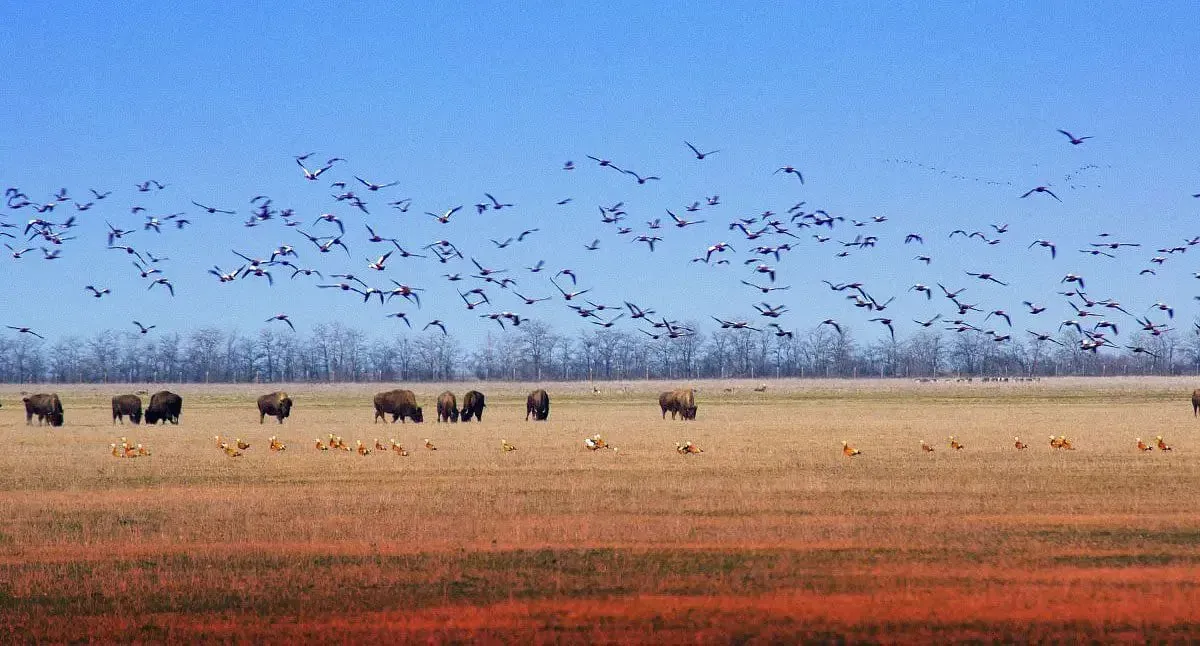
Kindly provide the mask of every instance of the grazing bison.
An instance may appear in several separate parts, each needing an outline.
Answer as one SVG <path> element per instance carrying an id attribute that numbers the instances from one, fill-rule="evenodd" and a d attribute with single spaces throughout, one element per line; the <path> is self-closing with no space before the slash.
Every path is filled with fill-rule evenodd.
<path id="1" fill-rule="evenodd" d="M 445 391 L 438 396 L 436 404 L 437 418 L 437 422 L 446 422 L 457 423 L 459 419 L 459 411 L 455 395 L 449 391 Z"/>
<path id="2" fill-rule="evenodd" d="M 1194 415 L 1200 414 L 1200 389 L 1193 390 L 1192 400 Z"/>
<path id="3" fill-rule="evenodd" d="M 178 425 L 182 407 L 182 398 L 176 394 L 165 390 L 152 394 L 144 415 L 146 424 L 153 425 L 161 421 Z"/>
<path id="4" fill-rule="evenodd" d="M 33 416 L 37 415 L 39 427 L 44 422 L 56 427 L 62 426 L 64 419 L 62 404 L 57 394 L 36 394 L 27 396 L 23 398 L 26 410 L 27 424 L 31 424 Z"/>
<path id="5" fill-rule="evenodd" d="M 422 408 L 417 405 L 415 395 L 412 391 L 399 389 L 379 393 L 374 397 L 375 415 L 375 422 L 382 418 L 386 420 L 386 414 L 391 414 L 393 424 L 399 419 L 403 423 L 406 416 L 416 423 L 424 422 Z"/>
<path id="6" fill-rule="evenodd" d="M 548 395 L 545 390 L 539 389 L 530 393 L 527 398 L 527 411 L 526 420 L 529 419 L 531 413 L 535 421 L 545 421 L 548 416 L 550 408 L 550 401 Z"/>
<path id="7" fill-rule="evenodd" d="M 113 423 L 116 424 L 119 420 L 123 425 L 124 421 L 124 416 L 128 416 L 131 422 L 135 424 L 140 424 L 142 419 L 143 409 L 143 404 L 141 398 L 134 394 L 125 394 L 112 397 L 112 407 Z"/>
<path id="8" fill-rule="evenodd" d="M 260 425 L 264 422 L 266 415 L 274 416 L 281 425 L 284 419 L 289 417 L 292 405 L 292 401 L 285 391 L 277 391 L 258 397 L 257 402 L 258 409 L 260 412 Z"/>
<path id="9" fill-rule="evenodd" d="M 460 411 L 460 419 L 464 422 L 470 421 L 472 415 L 478 421 L 482 422 L 482 413 L 485 406 L 485 397 L 481 392 L 474 390 L 470 390 L 464 394 L 463 405 Z"/>
<path id="10" fill-rule="evenodd" d="M 661 393 L 659 399 L 663 420 L 669 410 L 672 415 L 672 419 L 676 419 L 676 413 L 682 420 L 695 420 L 696 408 L 693 389 L 686 389 L 678 389 Z"/>

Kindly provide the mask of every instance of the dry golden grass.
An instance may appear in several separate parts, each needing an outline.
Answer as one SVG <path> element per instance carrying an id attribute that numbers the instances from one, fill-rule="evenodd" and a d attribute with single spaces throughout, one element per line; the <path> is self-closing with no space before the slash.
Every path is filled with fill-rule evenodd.
<path id="1" fill-rule="evenodd" d="M 547 385 L 553 405 L 548 423 L 524 422 L 524 396 L 532 384 L 449 385 L 459 395 L 474 386 L 489 396 L 483 424 L 371 424 L 373 385 L 288 387 L 296 407 L 285 424 L 259 424 L 253 399 L 273 387 L 171 385 L 185 400 L 180 427 L 111 426 L 109 398 L 134 387 L 61 387 L 67 425 L 60 429 L 26 427 L 16 387 L 0 390 L 0 640 L 302 641 L 713 642 L 847 639 L 892 642 L 998 639 L 1196 640 L 1200 635 L 1200 427 L 1190 411 L 1191 381 L 1110 379 L 984 384 L 846 381 L 769 382 L 766 393 L 752 391 L 758 382 L 700 382 L 697 422 L 661 421 L 655 395 L 677 384 L 643 383 Z M 312 441 L 331 433 L 372 446 L 395 437 L 411 454 L 318 452 Z M 150 458 L 113 459 L 108 445 L 123 435 L 150 448 Z M 213 445 L 216 434 L 251 442 L 243 457 L 231 459 Z M 1133 440 L 1164 435 L 1175 451 L 1139 453 Z M 587 451 L 582 439 L 599 432 L 620 451 Z M 434 399 L 444 385 L 414 387 L 432 421 Z M 1049 434 L 1069 436 L 1077 450 L 1052 450 Z M 681 457 L 673 447 L 691 439 L 705 453 Z M 266 450 L 271 434 L 288 444 L 281 454 Z M 843 439 L 864 452 L 851 460 L 841 453 Z M 951 434 L 967 447 L 955 453 L 947 445 Z M 1031 445 L 1021 453 L 1012 447 L 1016 435 Z M 502 438 L 518 449 L 502 453 Z"/>

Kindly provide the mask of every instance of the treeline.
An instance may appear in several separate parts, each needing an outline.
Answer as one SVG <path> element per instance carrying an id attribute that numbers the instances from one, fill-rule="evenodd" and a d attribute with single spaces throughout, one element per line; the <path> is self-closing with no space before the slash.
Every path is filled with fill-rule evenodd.
<path id="1" fill-rule="evenodd" d="M 1122 347 L 1094 352 L 1079 349 L 1079 334 L 1070 329 L 1051 341 L 1015 338 L 1001 343 L 984 334 L 921 330 L 906 338 L 858 341 L 850 328 L 839 334 L 829 326 L 817 326 L 789 337 L 747 330 L 720 330 L 677 338 L 653 338 L 641 332 L 602 328 L 564 335 L 533 319 L 490 335 L 469 349 L 453 336 L 429 331 L 376 339 L 339 322 L 317 325 L 309 335 L 271 327 L 249 335 L 209 327 L 189 332 L 146 335 L 105 330 L 90 336 L 43 340 L 22 334 L 0 336 L 0 381 L 11 383 L 124 383 L 372 382 L 441 381 L 461 379 L 531 381 L 799 377 L 886 377 L 1200 374 L 1200 334 L 1171 331 L 1158 335 L 1133 335 L 1123 344 L 1148 350 L 1134 354 Z"/>

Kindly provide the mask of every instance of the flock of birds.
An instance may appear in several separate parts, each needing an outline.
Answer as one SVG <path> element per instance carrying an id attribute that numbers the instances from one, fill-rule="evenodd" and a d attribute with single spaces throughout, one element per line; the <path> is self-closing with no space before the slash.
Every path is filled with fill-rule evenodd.
<path id="1" fill-rule="evenodd" d="M 396 455 L 407 458 L 410 452 L 394 438 L 389 438 L 389 445 L 384 445 L 379 438 L 375 438 L 373 448 L 360 440 L 356 440 L 353 450 L 341 436 L 329 433 L 327 439 L 314 438 L 314 448 L 319 452 L 339 451 L 356 453 L 362 457 L 375 453 L 384 454 L 390 451 Z M 122 436 L 117 441 L 110 444 L 111 456 L 118 458 L 130 458 L 147 457 L 151 455 L 150 451 L 140 443 L 133 442 Z M 252 445 L 241 438 L 236 438 L 231 442 L 217 434 L 214 438 L 216 448 L 231 458 L 242 457 Z M 609 444 L 599 433 L 583 439 L 584 447 L 590 451 L 610 450 L 618 453 L 618 448 Z M 273 453 L 285 452 L 288 446 L 273 434 L 268 441 L 268 450 Z M 704 452 L 689 441 L 676 443 L 676 451 L 682 454 L 700 453 Z M 502 438 L 500 451 L 506 453 L 518 450 L 514 444 Z M 430 438 L 424 438 L 422 444 L 426 450 L 435 451 L 439 449 Z"/>
<path id="2" fill-rule="evenodd" d="M 1155 443 L 1146 443 L 1139 437 L 1135 438 L 1136 449 L 1141 452 L 1147 452 L 1152 451 L 1156 448 L 1164 452 L 1173 451 L 1172 447 L 1160 435 L 1155 437 Z M 1061 450 L 1076 450 L 1071 438 L 1061 435 L 1049 435 L 1049 445 L 1052 449 Z M 849 441 L 843 440 L 842 449 L 844 456 L 852 458 L 862 454 L 861 450 L 851 445 Z M 967 446 L 961 442 L 957 435 L 952 435 L 947 438 L 948 447 L 953 451 L 963 451 Z M 1020 451 L 1025 450 L 1030 446 L 1018 436 L 1014 438 L 1013 449 Z M 919 441 L 921 450 L 925 453 L 934 453 L 936 448 L 923 439 Z"/>
<path id="3" fill-rule="evenodd" d="M 448 333 L 450 318 L 416 317 L 433 284 L 380 278 L 401 273 L 429 276 L 408 263 L 437 263 L 449 302 L 458 302 L 466 312 L 506 329 L 529 319 L 538 302 L 556 300 L 589 324 L 610 329 L 623 319 L 651 339 L 689 337 L 697 330 L 625 295 L 615 304 L 596 297 L 585 273 L 565 265 L 570 256 L 561 249 L 539 249 L 558 258 L 554 266 L 541 259 L 524 267 L 481 261 L 480 257 L 536 242 L 539 227 L 528 227 L 497 240 L 445 235 L 426 241 L 400 237 L 412 224 L 379 218 L 375 196 L 382 195 L 387 212 L 404 219 L 414 200 L 393 194 L 399 181 L 378 182 L 355 172 L 339 174 L 349 163 L 337 156 L 316 164 L 315 152 L 294 156 L 299 182 L 330 184 L 330 211 L 301 213 L 263 194 L 252 196 L 248 213 L 192 198 L 186 210 L 160 214 L 145 207 L 174 186 L 152 179 L 134 184 L 136 199 L 125 207 L 130 215 L 117 218 L 110 207 L 113 191 L 91 188 L 85 201 L 62 188 L 41 200 L 14 186 L 5 190 L 7 214 L 0 218 L 0 237 L 14 262 L 60 260 L 93 210 L 105 210 L 104 229 L 95 233 L 115 259 L 124 259 L 149 291 L 176 297 L 176 284 L 169 276 L 170 259 L 151 250 L 165 232 L 187 230 L 198 217 L 245 217 L 244 228 L 280 226 L 279 243 L 269 250 L 227 249 L 211 268 L 181 267 L 184 271 L 204 272 L 220 284 L 260 281 L 270 288 L 284 281 L 311 281 L 312 289 L 336 291 L 361 304 L 405 304 L 405 310 L 385 313 L 412 329 Z M 598 206 L 600 227 L 653 253 L 670 231 L 706 225 L 736 237 L 733 241 L 715 240 L 698 250 L 691 263 L 742 268 L 736 279 L 756 299 L 743 316 L 708 315 L 723 329 L 770 332 L 779 337 L 794 337 L 779 321 L 791 310 L 786 303 L 770 300 L 793 292 L 782 280 L 784 255 L 811 245 L 836 247 L 840 259 L 880 245 L 888 233 L 876 228 L 890 220 L 883 214 L 855 220 L 798 202 L 784 209 L 739 217 L 722 226 L 694 214 L 718 210 L 722 197 L 713 193 L 635 225 L 623 201 Z M 1067 317 L 1024 332 L 1032 342 L 1063 345 L 1059 332 L 1075 330 L 1080 350 L 1124 349 L 1136 355 L 1158 356 L 1145 345 L 1115 342 L 1121 328 L 1133 327 L 1154 337 L 1170 331 L 1169 324 L 1152 316 L 1174 317 L 1175 307 L 1159 300 L 1145 309 L 1125 305 L 1114 298 L 1094 296 L 1082 274 L 1065 273 L 1059 281 Z M 1012 306 L 984 303 L 970 297 L 952 274 L 931 283 L 914 283 L 905 290 L 932 304 L 936 296 L 948 309 L 911 322 L 921 328 L 939 327 L 959 333 L 982 334 L 999 344 L 1014 340 Z M 841 296 L 895 340 L 898 320 L 884 313 L 899 294 L 884 297 L 863 281 L 817 280 Z M 1008 244 L 1010 225 L 996 223 L 983 230 L 953 229 L 947 238 L 990 246 Z M 1106 232 L 1076 251 L 1090 258 L 1114 258 L 1142 243 L 1116 239 Z M 661 176 L 634 171 L 605 157 L 588 155 L 595 168 L 638 185 L 659 181 Z M 450 229 L 464 218 L 465 203 L 424 210 L 426 221 Z M 1200 235 L 1161 247 L 1149 263 L 1157 267 L 1200 243 Z M 478 215 L 516 210 L 516 205 L 485 191 L 471 209 Z M 961 273 L 956 279 L 1007 287 L 1011 284 L 994 270 Z M 1012 195 L 1017 199 L 1064 200 L 1048 183 Z M 807 179 L 798 167 L 787 164 L 763 171 L 803 186 Z M 114 289 L 98 283 L 99 271 L 81 289 L 96 299 L 113 298 Z M 720 153 L 684 142 L 684 150 L 699 164 Z M 1059 245 L 1041 237 L 1025 245 L 1058 257 Z M 576 253 L 595 252 L 608 243 L 589 234 Z M 1047 305 L 1023 298 L 1023 313 L 1035 317 L 1049 310 Z M 297 330 L 290 313 L 275 313 L 263 321 Z M 929 233 L 907 232 L 900 243 L 920 249 Z M 17 333 L 45 338 L 30 326 L 19 322 L 6 326 Z M 1074 147 L 1093 138 L 1059 130 Z M 844 335 L 843 322 L 828 316 L 819 322 Z M 133 320 L 134 329 L 145 336 L 158 326 Z M 934 262 L 932 256 L 918 252 L 912 259 L 925 267 Z M 570 160 L 561 166 L 563 173 L 575 173 L 580 167 Z M 532 276 L 545 277 L 538 287 L 529 281 Z M 562 208 L 572 201 L 565 197 L 554 204 Z M 7 217 L 28 213 L 21 223 Z M 849 227 L 854 238 L 836 233 Z M 739 249 L 748 256 L 735 262 Z"/>
<path id="4" fill-rule="evenodd" d="M 322 452 L 335 451 L 352 452 L 365 456 L 375 453 L 384 454 L 390 452 L 402 457 L 409 457 L 409 451 L 394 438 L 390 438 L 387 446 L 375 437 L 373 448 L 357 439 L 353 448 L 340 437 L 330 432 L 327 439 L 314 438 L 314 449 Z M 133 443 L 122 437 L 110 445 L 112 457 L 133 458 L 152 455 L 141 443 Z M 241 457 L 252 445 L 238 437 L 232 444 L 218 435 L 214 437 L 216 447 L 230 457 Z M 1157 449 L 1163 452 L 1174 451 L 1160 434 L 1153 443 L 1147 443 L 1139 437 L 1135 438 L 1136 449 L 1140 452 L 1150 452 Z M 583 439 L 584 447 L 590 451 L 610 450 L 616 453 L 618 448 L 609 444 L 599 433 Z M 675 452 L 681 455 L 693 455 L 705 452 L 691 440 L 675 442 Z M 1064 435 L 1049 435 L 1049 446 L 1056 450 L 1075 450 L 1073 442 Z M 854 447 L 847 439 L 841 442 L 843 455 L 851 459 L 862 454 L 861 449 Z M 286 445 L 274 435 L 269 438 L 268 449 L 272 452 L 286 451 Z M 955 434 L 947 438 L 948 447 L 953 451 L 961 451 L 967 448 Z M 506 453 L 518 450 L 514 444 L 502 438 L 500 451 Z M 1030 446 L 1019 437 L 1014 437 L 1014 450 L 1023 451 Z M 922 439 L 919 444 L 923 453 L 935 453 L 935 447 Z M 437 447 L 428 437 L 421 442 L 427 450 L 436 451 Z"/>

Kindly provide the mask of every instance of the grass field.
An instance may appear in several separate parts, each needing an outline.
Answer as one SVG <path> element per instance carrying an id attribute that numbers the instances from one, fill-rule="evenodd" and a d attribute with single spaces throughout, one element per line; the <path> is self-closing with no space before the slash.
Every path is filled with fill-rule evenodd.
<path id="1" fill-rule="evenodd" d="M 109 398 L 138 386 L 56 387 L 67 408 L 64 428 L 26 427 L 17 386 L 0 391 L 0 641 L 400 641 L 728 643 L 809 640 L 916 642 L 963 640 L 1200 640 L 1200 427 L 1188 402 L 1192 379 L 1067 379 L 1024 383 L 782 381 L 756 393 L 749 382 L 699 382 L 697 422 L 661 421 L 656 393 L 681 384 L 651 383 L 545 384 L 553 404 L 548 423 L 524 422 L 524 395 L 534 384 L 453 384 L 457 397 L 473 386 L 489 396 L 483 423 L 434 424 L 433 401 L 443 386 L 414 386 L 425 411 L 425 424 L 372 424 L 374 385 L 288 387 L 296 406 L 285 424 L 259 423 L 253 399 L 273 387 L 170 385 L 185 401 L 179 427 L 112 426 Z M 395 437 L 411 454 L 318 452 L 312 444 L 331 433 L 370 444 Z M 122 436 L 145 445 L 153 455 L 136 459 L 113 459 L 108 446 Z M 231 459 L 213 445 L 215 434 L 252 443 L 244 456 Z M 1175 451 L 1139 453 L 1133 439 L 1164 435 Z M 587 451 L 582 438 L 599 432 L 620 451 Z M 1050 449 L 1049 434 L 1069 436 L 1077 450 Z M 682 457 L 673 445 L 691 440 L 705 453 Z M 289 445 L 281 454 L 266 450 L 273 433 Z M 842 439 L 864 451 L 852 459 L 841 454 Z M 945 439 L 953 433 L 967 448 L 951 452 Z M 1031 445 L 1021 453 L 1012 448 L 1015 435 Z M 519 450 L 500 452 L 501 438 Z"/>

